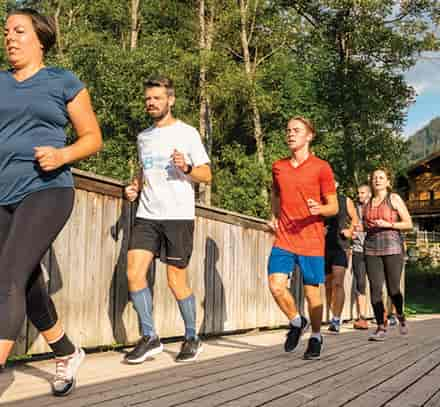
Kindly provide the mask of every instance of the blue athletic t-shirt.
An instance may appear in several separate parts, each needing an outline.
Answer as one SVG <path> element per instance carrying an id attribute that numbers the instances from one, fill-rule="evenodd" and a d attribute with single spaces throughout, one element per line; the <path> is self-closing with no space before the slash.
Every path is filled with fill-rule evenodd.
<path id="1" fill-rule="evenodd" d="M 49 188 L 64 187 L 73 187 L 73 179 L 68 165 L 64 166 L 52 171 L 46 172 L 41 169 L 35 157 L 34 146 L 51 146 L 57 148 L 65 147 L 66 135 L 64 129 L 69 120 L 67 109 L 67 103 L 73 99 L 85 86 L 72 72 L 59 68 L 45 67 L 29 78 L 21 82 L 17 81 L 10 71 L 0 71 L 0 205 L 5 205 L 20 202 L 30 193 Z"/>

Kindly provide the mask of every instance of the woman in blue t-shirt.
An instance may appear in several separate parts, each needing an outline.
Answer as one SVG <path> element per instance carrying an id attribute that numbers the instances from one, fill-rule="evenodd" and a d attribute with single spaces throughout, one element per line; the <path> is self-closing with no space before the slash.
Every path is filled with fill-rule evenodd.
<path id="1" fill-rule="evenodd" d="M 52 384 L 54 395 L 66 395 L 73 389 L 77 370 L 84 357 L 83 350 L 76 348 L 65 334 L 43 280 L 40 261 L 66 223 L 72 210 L 74 199 L 73 179 L 68 164 L 89 156 L 100 150 L 102 145 L 101 133 L 85 86 L 69 71 L 44 66 L 44 56 L 56 42 L 56 29 L 53 21 L 30 9 L 20 9 L 9 12 L 4 30 L 4 45 L 11 70 L 0 72 L 0 366 L 4 367 L 8 356 L 23 324 L 26 314 L 44 337 L 56 355 L 56 374 Z M 70 120 L 77 135 L 77 141 L 67 147 L 64 129 Z"/>

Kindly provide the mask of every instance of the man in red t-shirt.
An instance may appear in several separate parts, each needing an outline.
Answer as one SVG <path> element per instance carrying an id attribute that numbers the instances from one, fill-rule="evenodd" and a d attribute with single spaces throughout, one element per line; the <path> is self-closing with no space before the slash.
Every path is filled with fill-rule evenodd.
<path id="1" fill-rule="evenodd" d="M 310 121 L 302 117 L 296 117 L 289 120 L 287 127 L 287 143 L 292 156 L 276 161 L 273 165 L 272 211 L 273 217 L 270 223 L 276 237 L 270 256 L 268 265 L 269 285 L 272 295 L 280 308 L 290 321 L 285 347 L 285 352 L 293 352 L 297 347 L 300 338 L 309 325 L 307 319 L 299 314 L 294 299 L 287 287 L 288 278 L 297 265 L 301 271 L 303 277 L 305 294 L 308 304 L 312 328 L 312 332 L 304 358 L 309 359 L 319 359 L 322 343 L 320 331 L 322 316 L 322 304 L 320 286 L 325 281 L 324 260 L 325 239 L 323 217 L 332 216 L 338 212 L 338 206 L 333 171 L 327 162 L 316 157 L 310 152 L 309 145 L 316 133 Z"/>

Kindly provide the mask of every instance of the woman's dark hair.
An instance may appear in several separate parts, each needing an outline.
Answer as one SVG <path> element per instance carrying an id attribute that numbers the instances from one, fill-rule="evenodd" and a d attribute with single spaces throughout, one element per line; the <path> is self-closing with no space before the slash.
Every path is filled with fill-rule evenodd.
<path id="1" fill-rule="evenodd" d="M 18 8 L 10 11 L 7 16 L 18 15 L 22 15 L 27 16 L 31 19 L 33 27 L 38 38 L 43 47 L 43 53 L 46 54 L 53 47 L 56 42 L 56 27 L 55 22 L 53 18 L 44 16 L 37 11 L 33 9 L 29 8 Z"/>

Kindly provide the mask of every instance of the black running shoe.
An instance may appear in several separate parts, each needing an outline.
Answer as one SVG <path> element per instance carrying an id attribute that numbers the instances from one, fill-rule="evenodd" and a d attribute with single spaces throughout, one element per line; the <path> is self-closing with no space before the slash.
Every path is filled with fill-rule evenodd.
<path id="1" fill-rule="evenodd" d="M 304 359 L 309 360 L 316 360 L 320 359 L 320 355 L 323 342 L 322 335 L 320 340 L 315 337 L 311 337 L 309 340 L 307 348 L 305 353 L 304 354 Z"/>
<path id="2" fill-rule="evenodd" d="M 126 354 L 125 361 L 130 364 L 138 364 L 144 362 L 147 358 L 158 354 L 163 351 L 163 346 L 158 336 L 152 338 L 149 336 L 143 336 L 138 342 L 133 350 Z"/>
<path id="3" fill-rule="evenodd" d="M 181 349 L 179 353 L 176 358 L 176 362 L 188 362 L 196 360 L 199 354 L 202 352 L 203 348 L 202 341 L 198 338 L 193 338 L 185 339 L 182 344 Z"/>
<path id="4" fill-rule="evenodd" d="M 286 336 L 287 336 L 284 346 L 285 352 L 294 352 L 296 349 L 299 342 L 300 338 L 307 329 L 309 324 L 308 321 L 305 317 L 301 316 L 301 327 L 296 327 L 290 324 L 289 332 L 288 332 Z"/>

